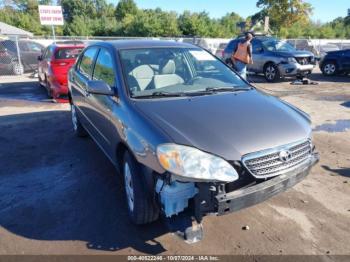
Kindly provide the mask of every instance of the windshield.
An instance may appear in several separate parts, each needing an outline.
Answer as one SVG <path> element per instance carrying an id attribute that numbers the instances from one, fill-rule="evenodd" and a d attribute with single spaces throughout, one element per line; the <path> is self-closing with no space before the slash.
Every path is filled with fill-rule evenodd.
<path id="1" fill-rule="evenodd" d="M 201 92 L 209 92 L 215 90 L 228 91 L 239 88 L 249 89 L 250 87 L 232 71 L 216 58 L 204 50 L 196 48 L 147 48 L 143 49 L 138 49 L 120 50 L 121 61 L 130 95 L 135 98 L 139 97 L 154 96 L 158 93 L 158 96 L 164 96 L 165 94 L 169 96 L 182 94 L 185 95 Z"/>
<path id="2" fill-rule="evenodd" d="M 277 40 L 270 40 L 262 42 L 263 46 L 269 51 L 279 51 L 290 52 L 295 51 L 295 48 L 293 46 L 286 42 Z"/>
<path id="3" fill-rule="evenodd" d="M 55 54 L 55 59 L 73 59 L 77 58 L 82 50 L 82 48 L 61 48 L 57 50 Z"/>

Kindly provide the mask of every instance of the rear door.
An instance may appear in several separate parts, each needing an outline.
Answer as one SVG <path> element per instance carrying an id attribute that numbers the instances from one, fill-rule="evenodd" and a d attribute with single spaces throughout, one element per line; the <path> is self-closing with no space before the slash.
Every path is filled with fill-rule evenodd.
<path id="1" fill-rule="evenodd" d="M 93 130 L 91 130 L 95 139 L 108 156 L 112 157 L 114 152 L 113 151 L 112 140 L 115 135 L 115 129 L 110 120 L 113 104 L 114 106 L 113 96 L 88 93 L 85 97 L 86 101 L 85 114 L 92 126 Z M 101 47 L 97 56 L 92 76 L 92 80 L 100 80 L 106 83 L 114 90 L 116 89 L 116 68 L 112 53 L 106 48 Z"/>
<path id="2" fill-rule="evenodd" d="M 88 118 L 86 115 L 86 102 L 85 97 L 87 94 L 87 82 L 92 79 L 92 75 L 94 63 L 97 53 L 99 49 L 95 46 L 87 48 L 84 52 L 80 57 L 70 77 L 71 77 L 70 81 L 71 85 L 71 94 L 75 105 L 77 109 L 77 112 L 81 122 L 90 133 L 92 129 L 92 123 L 90 123 Z"/>
<path id="3" fill-rule="evenodd" d="M 53 49 L 55 47 L 51 46 L 48 46 L 42 55 L 42 60 L 40 61 L 39 62 L 38 74 L 40 79 L 45 82 L 48 74 L 48 69 L 50 65 Z"/>

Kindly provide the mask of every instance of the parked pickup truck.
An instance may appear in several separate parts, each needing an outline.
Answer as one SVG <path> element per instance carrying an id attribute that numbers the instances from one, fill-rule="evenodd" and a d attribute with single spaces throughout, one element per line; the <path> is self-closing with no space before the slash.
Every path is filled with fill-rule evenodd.
<path id="1" fill-rule="evenodd" d="M 166 41 L 134 40 L 120 40 L 93 44 L 84 49 L 69 73 L 68 81 L 72 120 L 75 133 L 79 136 L 90 135 L 123 176 L 126 200 L 131 220 L 137 224 L 149 223 L 158 219 L 161 214 L 168 221 L 176 221 L 177 217 L 193 218 L 192 226 L 184 229 L 184 236 L 191 242 L 201 238 L 201 222 L 204 215 L 211 214 L 224 215 L 261 202 L 293 186 L 307 176 L 311 168 L 319 159 L 313 143 L 309 116 L 295 107 L 275 97 L 262 93 L 245 81 L 221 61 L 206 51 L 190 44 Z"/>

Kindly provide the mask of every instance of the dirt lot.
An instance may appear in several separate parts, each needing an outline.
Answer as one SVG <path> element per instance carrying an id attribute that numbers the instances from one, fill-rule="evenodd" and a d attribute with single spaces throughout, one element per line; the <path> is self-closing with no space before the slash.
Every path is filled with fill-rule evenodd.
<path id="1" fill-rule="evenodd" d="M 291 86 L 288 81 L 268 85 L 259 77 L 250 78 L 261 88 L 301 108 L 312 116 L 314 129 L 314 141 L 321 156 L 321 161 L 306 179 L 290 190 L 256 206 L 222 217 L 208 217 L 204 219 L 205 240 L 190 246 L 169 232 L 162 222 L 140 227 L 132 225 L 128 220 L 120 183 L 113 167 L 91 139 L 74 138 L 67 104 L 55 104 L 47 99 L 44 91 L 35 80 L 24 77 L 0 79 L 0 121 L 0 254 L 132 254 L 139 253 L 162 254 L 350 254 L 350 77 L 324 78 L 317 72 L 313 77 L 320 84 L 316 86 Z M 241 230 L 247 224 L 251 230 Z"/>

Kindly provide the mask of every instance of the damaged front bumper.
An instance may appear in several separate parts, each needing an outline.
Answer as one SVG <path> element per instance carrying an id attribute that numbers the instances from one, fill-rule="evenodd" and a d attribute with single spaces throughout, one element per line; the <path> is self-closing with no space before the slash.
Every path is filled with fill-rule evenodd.
<path id="1" fill-rule="evenodd" d="M 253 186 L 227 193 L 222 193 L 215 196 L 214 203 L 216 210 L 217 215 L 223 215 L 232 212 L 257 204 L 266 200 L 267 199 L 292 187 L 298 183 L 308 175 L 311 169 L 318 161 L 319 157 L 317 153 L 313 153 L 307 161 L 297 168 L 291 171 L 268 180 Z"/>
<path id="2" fill-rule="evenodd" d="M 203 238 L 203 229 L 201 224 L 203 217 L 208 214 L 224 215 L 262 202 L 275 195 L 284 191 L 294 186 L 308 175 L 311 169 L 319 160 L 318 154 L 314 152 L 310 156 L 305 162 L 293 170 L 280 175 L 244 188 L 239 188 L 230 192 L 224 192 L 225 185 L 216 185 L 208 183 L 196 183 L 196 191 L 189 208 L 175 216 L 167 216 L 167 224 L 170 230 L 181 236 L 189 243 L 193 243 L 199 241 Z M 164 212 L 168 209 L 164 208 L 168 205 L 172 207 L 172 211 L 177 210 L 175 203 L 179 202 L 169 197 L 168 201 L 162 201 L 163 208 Z M 180 205 L 180 211 L 187 205 L 187 198 L 193 194 L 182 194 L 186 201 L 185 205 Z M 180 190 L 182 193 L 186 191 Z"/>
<path id="3" fill-rule="evenodd" d="M 289 76 L 304 75 L 311 74 L 314 68 L 315 68 L 315 64 L 301 65 L 297 63 L 292 63 L 282 64 L 282 63 L 278 65 L 279 73 L 280 71 L 281 76 Z"/>

